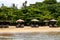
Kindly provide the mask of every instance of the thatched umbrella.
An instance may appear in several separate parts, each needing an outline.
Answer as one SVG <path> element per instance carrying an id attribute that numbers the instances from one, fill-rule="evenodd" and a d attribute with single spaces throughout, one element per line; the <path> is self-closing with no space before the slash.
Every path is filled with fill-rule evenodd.
<path id="1" fill-rule="evenodd" d="M 35 19 L 32 19 L 31 22 L 32 22 L 31 26 L 34 27 L 38 27 L 39 25 L 39 20 Z"/>
<path id="2" fill-rule="evenodd" d="M 16 21 L 18 23 L 16 27 L 22 27 L 23 29 L 24 25 L 24 20 L 20 19 Z"/>
<path id="3" fill-rule="evenodd" d="M 24 22 L 24 20 L 20 19 L 15 22 Z"/>
<path id="4" fill-rule="evenodd" d="M 48 25 L 49 20 L 45 20 L 42 22 L 44 22 L 47 27 Z"/>
<path id="5" fill-rule="evenodd" d="M 10 23 L 10 21 L 6 20 L 0 20 L 0 28 L 8 28 L 8 27 Z"/>
<path id="6" fill-rule="evenodd" d="M 11 21 L 9 20 L 0 20 L 0 23 L 3 24 L 10 24 Z"/>
<path id="7" fill-rule="evenodd" d="M 56 24 L 57 20 L 53 19 L 51 20 L 50 21 L 50 27 L 56 27 L 57 25 Z"/>
<path id="8" fill-rule="evenodd" d="M 49 21 L 55 22 L 58 20 L 53 19 Z"/>
<path id="9" fill-rule="evenodd" d="M 33 21 L 38 22 L 40 20 L 34 19 L 30 20 Z"/>
<path id="10" fill-rule="evenodd" d="M 49 22 L 49 20 L 44 20 L 44 22 Z"/>

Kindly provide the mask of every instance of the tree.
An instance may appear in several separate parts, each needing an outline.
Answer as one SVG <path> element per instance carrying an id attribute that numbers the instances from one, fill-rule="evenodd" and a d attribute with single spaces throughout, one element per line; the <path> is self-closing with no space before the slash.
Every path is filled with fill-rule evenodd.
<path id="1" fill-rule="evenodd" d="M 21 19 L 25 20 L 26 23 L 29 23 L 31 19 L 35 19 L 33 18 L 40 20 L 42 22 L 44 21 L 42 20 L 49 19 L 47 20 L 54 18 L 52 19 L 57 19 L 57 17 L 59 21 L 58 22 L 60 21 L 60 16 L 59 18 L 60 14 L 60 3 L 59 3 L 55 0 L 45 0 L 42 2 L 37 2 L 34 4 L 30 4 L 30 6 L 27 6 L 27 2 L 26 0 L 23 4 L 23 7 L 21 9 L 17 9 L 17 8 L 14 3 L 11 7 L 8 7 L 3 4 L 2 5 L 0 9 L 0 20 L 11 20 L 15 21 L 19 19 Z"/>
<path id="2" fill-rule="evenodd" d="M 43 3 L 50 4 L 56 4 L 58 2 L 55 0 L 44 0 Z"/>
<path id="3" fill-rule="evenodd" d="M 57 19 L 57 26 L 60 26 L 60 15 Z"/>

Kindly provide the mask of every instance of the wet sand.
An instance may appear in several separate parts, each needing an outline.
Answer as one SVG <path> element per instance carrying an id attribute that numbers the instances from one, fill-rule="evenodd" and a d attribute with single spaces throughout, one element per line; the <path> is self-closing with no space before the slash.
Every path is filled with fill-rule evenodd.
<path id="1" fill-rule="evenodd" d="M 48 39 L 53 40 L 58 40 L 59 39 L 60 40 L 60 27 L 55 28 L 51 28 L 47 26 L 45 26 L 37 28 L 32 28 L 29 26 L 30 27 L 26 26 L 23 28 L 17 28 L 14 26 L 9 26 L 9 28 L 0 28 L 0 39 L 3 40 L 14 40 L 12 39 L 17 40 L 21 40 L 19 39 L 24 40 L 38 40 L 36 39 L 41 40 L 50 40 Z"/>
<path id="2" fill-rule="evenodd" d="M 43 33 L 44 34 L 48 34 L 46 35 L 53 34 L 51 35 L 56 34 L 60 34 L 60 27 L 55 28 L 51 28 L 47 26 L 43 26 L 38 28 L 33 28 L 29 26 L 25 26 L 24 28 L 17 28 L 14 26 L 9 26 L 9 28 L 0 28 L 0 36 L 12 36 L 18 34 L 24 34 L 29 33 L 26 35 L 31 34 L 35 35 L 38 34 Z"/>
<path id="3" fill-rule="evenodd" d="M 34 28 L 26 26 L 23 28 L 17 28 L 14 26 L 9 26 L 9 28 L 0 28 L 0 34 L 5 33 L 29 33 L 36 32 L 34 33 L 41 32 L 60 32 L 60 27 L 55 28 L 51 28 L 47 26 L 36 28 Z"/>

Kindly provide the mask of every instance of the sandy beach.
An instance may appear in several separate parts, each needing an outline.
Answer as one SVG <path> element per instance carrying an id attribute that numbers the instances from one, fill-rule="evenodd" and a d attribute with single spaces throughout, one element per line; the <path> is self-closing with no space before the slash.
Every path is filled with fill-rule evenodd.
<path id="1" fill-rule="evenodd" d="M 0 33 L 24 33 L 37 32 L 60 32 L 60 27 L 55 28 L 51 28 L 47 26 L 37 28 L 33 28 L 29 26 L 25 26 L 24 28 L 17 28 L 14 26 L 9 26 L 9 28 L 0 28 Z"/>

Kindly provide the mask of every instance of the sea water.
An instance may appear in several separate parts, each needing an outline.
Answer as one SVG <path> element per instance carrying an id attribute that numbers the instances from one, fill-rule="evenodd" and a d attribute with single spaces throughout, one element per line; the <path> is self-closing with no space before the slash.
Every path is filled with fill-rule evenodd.
<path id="1" fill-rule="evenodd" d="M 0 40 L 60 40 L 60 34 L 56 33 L 58 34 L 53 34 L 47 33 L 49 34 L 45 33 L 17 33 L 11 36 L 0 36 Z"/>

